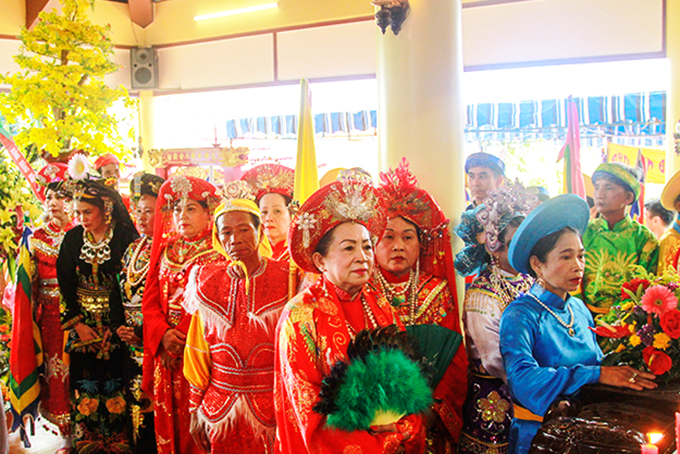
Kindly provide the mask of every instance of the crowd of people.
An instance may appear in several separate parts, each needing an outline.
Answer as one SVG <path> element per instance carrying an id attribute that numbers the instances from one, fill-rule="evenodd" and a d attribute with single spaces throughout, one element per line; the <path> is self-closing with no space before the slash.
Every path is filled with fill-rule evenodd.
<path id="1" fill-rule="evenodd" d="M 601 367 L 603 353 L 593 330 L 595 317 L 614 303 L 633 266 L 677 268 L 680 251 L 680 226 L 663 218 L 667 230 L 660 239 L 626 213 L 641 193 L 636 170 L 614 163 L 602 163 L 592 177 L 594 214 L 584 199 L 570 194 L 548 198 L 544 191 L 507 180 L 503 160 L 483 152 L 469 156 L 465 168 L 472 201 L 454 227 L 430 194 L 419 187 L 406 162 L 383 174 L 375 185 L 360 171 L 346 171 L 297 206 L 293 192 L 294 171 L 276 163 L 257 166 L 221 188 L 196 177 L 177 175 L 167 179 L 141 172 L 131 181 L 129 198 L 118 193 L 119 162 L 110 155 L 96 161 L 99 177 L 73 178 L 65 164 L 49 164 L 38 174 L 45 191 L 45 224 L 30 237 L 34 264 L 34 312 L 46 357 L 40 399 L 40 414 L 57 428 L 64 441 L 62 452 L 91 453 L 478 453 L 526 453 L 547 411 L 556 400 L 576 394 L 583 385 L 597 382 L 639 390 L 655 388 L 654 374 L 627 366 Z M 669 182 L 661 198 L 662 210 L 680 209 L 680 173 Z M 459 312 L 455 273 L 468 277 L 463 306 Z M 455 259 L 450 248 L 453 231 L 466 243 Z M 665 213 L 649 209 L 648 221 Z"/>

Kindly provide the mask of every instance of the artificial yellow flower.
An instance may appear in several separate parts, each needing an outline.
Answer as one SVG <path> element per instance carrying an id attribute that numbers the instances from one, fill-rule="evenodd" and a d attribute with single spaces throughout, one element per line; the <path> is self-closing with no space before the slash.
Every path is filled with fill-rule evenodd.
<path id="1" fill-rule="evenodd" d="M 660 350 L 664 350 L 669 347 L 671 340 L 671 338 L 665 333 L 662 332 L 654 335 L 654 340 L 653 347 Z"/>
<path id="2" fill-rule="evenodd" d="M 626 347 L 622 342 L 617 348 L 615 352 L 618 353 L 619 353 L 624 350 L 625 350 Z"/>
<path id="3" fill-rule="evenodd" d="M 640 337 L 635 334 L 632 334 L 629 338 L 629 344 L 633 347 L 640 345 L 641 341 Z"/>

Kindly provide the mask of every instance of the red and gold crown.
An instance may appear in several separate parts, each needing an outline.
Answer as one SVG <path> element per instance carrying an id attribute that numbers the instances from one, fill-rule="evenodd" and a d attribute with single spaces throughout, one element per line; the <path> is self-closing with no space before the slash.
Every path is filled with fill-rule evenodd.
<path id="1" fill-rule="evenodd" d="M 422 231 L 428 231 L 439 227 L 447 220 L 440 207 L 428 192 L 417 187 L 417 181 L 414 175 L 410 172 L 408 161 L 404 157 L 395 171 L 391 169 L 387 172 L 381 172 L 380 176 L 381 182 L 379 189 L 380 196 L 386 209 L 387 219 L 401 217 L 413 223 Z"/>
<path id="2" fill-rule="evenodd" d="M 338 225 L 345 222 L 357 222 L 368 228 L 374 245 L 384 230 L 386 220 L 384 211 L 379 202 L 378 194 L 375 188 L 366 183 L 354 180 L 332 182 L 313 193 L 302 206 L 291 224 L 288 239 L 291 251 L 291 256 L 295 263 L 305 271 L 319 273 L 311 258 L 321 238 L 329 231 Z"/>
<path id="3" fill-rule="evenodd" d="M 217 195 L 215 186 L 207 181 L 200 178 L 189 176 L 180 175 L 172 177 L 161 186 L 158 196 L 159 201 L 163 200 L 166 209 L 172 208 L 176 203 L 180 202 L 184 203 L 189 199 L 197 201 L 205 201 L 208 205 L 211 211 L 216 207 L 221 198 Z"/>
<path id="4" fill-rule="evenodd" d="M 264 164 L 251 168 L 240 178 L 250 184 L 255 193 L 256 200 L 259 202 L 260 198 L 268 193 L 277 193 L 292 199 L 294 187 L 294 170 L 279 164 Z"/>

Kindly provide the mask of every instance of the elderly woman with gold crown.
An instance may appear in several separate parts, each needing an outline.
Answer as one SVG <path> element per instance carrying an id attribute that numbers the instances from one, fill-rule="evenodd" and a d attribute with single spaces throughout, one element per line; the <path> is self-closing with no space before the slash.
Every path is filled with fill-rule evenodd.
<path id="1" fill-rule="evenodd" d="M 127 434 L 127 420 L 128 414 L 123 396 L 122 369 L 124 354 L 114 335 L 112 324 L 113 313 L 122 311 L 121 295 L 117 283 L 117 276 L 121 269 L 122 256 L 128 245 L 137 238 L 138 234 L 118 193 L 100 180 L 77 180 L 74 195 L 74 211 L 79 224 L 64 235 L 57 260 L 57 277 L 64 307 L 61 317 L 63 329 L 69 331 L 66 350 L 70 355 L 71 422 L 72 420 L 75 452 L 89 453 L 129 452 L 129 442 Z"/>
<path id="2" fill-rule="evenodd" d="M 60 308 L 60 296 L 57 275 L 56 263 L 59 249 L 65 233 L 72 227 L 72 212 L 71 201 L 73 194 L 73 189 L 70 184 L 67 165 L 59 163 L 51 163 L 39 171 L 37 179 L 41 186 L 45 209 L 46 223 L 32 233 L 29 241 L 33 271 L 32 279 L 34 288 L 32 294 L 34 298 L 33 307 L 42 342 L 44 359 L 46 370 L 41 379 L 40 414 L 48 421 L 57 427 L 66 444 L 70 446 L 70 411 L 68 362 L 64 356 L 64 332 L 61 327 Z M 13 329 L 31 328 L 14 323 Z"/>
<path id="3" fill-rule="evenodd" d="M 197 443 L 206 453 L 273 453 L 276 420 L 273 407 L 274 361 L 274 335 L 276 324 L 287 299 L 288 264 L 269 258 L 271 251 L 261 223 L 260 213 L 247 184 L 242 181 L 235 181 L 225 186 L 224 193 L 236 198 L 226 198 L 216 211 L 213 226 L 213 244 L 231 263 L 217 262 L 194 268 L 191 274 L 184 304 L 186 310 L 194 314 L 188 334 L 184 360 L 184 373 L 190 385 L 191 432 Z"/>
<path id="4" fill-rule="evenodd" d="M 287 304 L 277 327 L 275 379 L 275 398 L 278 453 L 421 453 L 424 449 L 424 429 L 422 412 L 427 410 L 432 401 L 431 392 L 419 366 L 413 363 L 419 357 L 409 345 L 403 326 L 387 301 L 367 286 L 374 264 L 373 244 L 375 239 L 383 230 L 385 217 L 375 189 L 370 185 L 353 180 L 333 182 L 314 193 L 302 206 L 293 223 L 289 236 L 292 259 L 305 271 L 322 273 L 322 278 Z"/>
<path id="5" fill-rule="evenodd" d="M 534 280 L 527 274 L 519 273 L 509 264 L 508 249 L 515 232 L 524 218 L 540 201 L 518 182 L 499 188 L 489 193 L 483 204 L 464 213 L 461 224 L 454 230 L 465 241 L 465 247 L 456 257 L 455 265 L 462 276 L 478 273 L 465 295 L 463 318 L 466 330 L 466 344 L 470 360 L 468 393 L 464 408 L 464 421 L 459 452 L 462 454 L 484 452 L 506 453 L 508 449 L 510 426 L 513 417 L 512 404 L 499 344 L 499 329 L 501 317 L 506 307 L 522 293 L 528 291 Z"/>
<path id="6" fill-rule="evenodd" d="M 445 370 L 436 386 L 434 394 L 435 400 L 428 430 L 428 452 L 455 452 L 462 424 L 462 409 L 467 383 L 467 357 L 465 349 L 461 345 L 462 336 L 456 297 L 455 279 L 448 228 L 448 221 L 439 206 L 430 194 L 416 186 L 416 180 L 409 170 L 405 158 L 396 170 L 381 174 L 381 184 L 378 188 L 382 203 L 386 207 L 387 224 L 375 251 L 377 265 L 369 284 L 388 300 L 407 329 L 427 329 L 447 338 L 450 349 L 441 344 L 437 357 Z M 425 327 L 435 325 L 443 329 Z"/>
<path id="7" fill-rule="evenodd" d="M 156 453 L 156 446 L 153 415 L 153 407 L 150 399 L 141 389 L 143 353 L 143 331 L 142 300 L 149 267 L 154 230 L 155 208 L 159 190 L 165 180 L 157 175 L 141 173 L 136 175 L 131 182 L 131 200 L 137 227 L 142 237 L 130 244 L 123 258 L 123 268 L 120 274 L 120 285 L 123 301 L 124 313 L 119 313 L 114 321 L 114 326 L 119 337 L 126 345 L 126 356 L 124 366 L 126 390 L 126 400 L 132 414 L 131 427 L 133 453 Z"/>
<path id="8" fill-rule="evenodd" d="M 192 316 L 182 308 L 184 290 L 192 267 L 221 260 L 222 256 L 212 248 L 211 226 L 212 213 L 219 199 L 214 186 L 207 181 L 194 177 L 179 175 L 171 178 L 161 186 L 156 206 L 154 237 L 149 270 L 142 303 L 142 311 L 144 322 L 144 339 L 143 390 L 154 397 L 154 419 L 158 452 L 178 454 L 197 453 L 201 452 L 190 434 L 189 385 L 182 372 L 185 343 Z"/>

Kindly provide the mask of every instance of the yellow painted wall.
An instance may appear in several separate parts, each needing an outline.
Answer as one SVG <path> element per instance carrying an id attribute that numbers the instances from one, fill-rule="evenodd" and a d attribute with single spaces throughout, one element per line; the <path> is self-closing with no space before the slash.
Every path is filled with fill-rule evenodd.
<path id="1" fill-rule="evenodd" d="M 270 10 L 199 22 L 193 20 L 194 16 L 266 3 L 270 0 L 171 0 L 155 4 L 155 21 L 144 30 L 131 24 L 127 5 L 103 0 L 97 0 L 94 13 L 90 16 L 95 23 L 111 23 L 116 44 L 134 46 L 148 46 L 200 40 L 252 32 L 361 17 L 372 15 L 374 10 L 369 0 L 280 0 L 278 8 Z M 9 0 L 20 3 L 24 0 Z"/>

